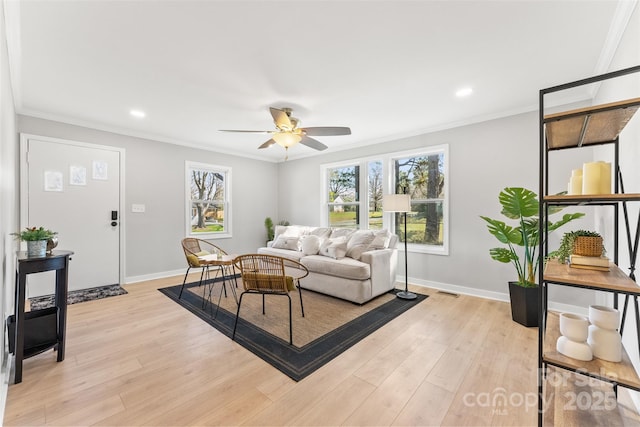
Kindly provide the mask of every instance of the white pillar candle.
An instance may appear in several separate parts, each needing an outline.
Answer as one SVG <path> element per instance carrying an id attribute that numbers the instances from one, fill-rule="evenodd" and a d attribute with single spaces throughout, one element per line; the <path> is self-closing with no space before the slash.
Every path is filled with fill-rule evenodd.
<path id="1" fill-rule="evenodd" d="M 611 163 L 605 162 L 598 162 L 600 165 L 600 189 L 599 194 L 611 194 L 611 181 L 612 183 L 611 174 Z"/>
<path id="2" fill-rule="evenodd" d="M 578 174 L 580 175 L 572 175 L 570 179 L 568 195 L 581 195 L 582 193 L 583 178 L 582 174 Z"/>
<path id="3" fill-rule="evenodd" d="M 601 189 L 600 180 L 601 170 L 601 166 L 599 162 L 590 162 L 583 165 L 582 194 L 586 195 L 599 194 Z"/>

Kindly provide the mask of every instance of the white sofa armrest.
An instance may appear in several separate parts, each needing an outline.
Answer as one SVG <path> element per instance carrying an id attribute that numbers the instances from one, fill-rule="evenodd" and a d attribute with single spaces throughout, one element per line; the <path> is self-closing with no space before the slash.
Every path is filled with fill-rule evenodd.
<path id="1" fill-rule="evenodd" d="M 379 295 L 393 289 L 395 285 L 397 265 L 397 249 L 383 249 L 364 252 L 361 257 L 361 261 L 370 265 L 370 277 L 372 289 L 372 297 Z"/>

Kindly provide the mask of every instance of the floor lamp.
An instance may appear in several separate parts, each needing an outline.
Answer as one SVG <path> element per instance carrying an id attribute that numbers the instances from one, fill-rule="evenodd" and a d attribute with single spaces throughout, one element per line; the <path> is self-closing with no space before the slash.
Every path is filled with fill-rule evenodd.
<path id="1" fill-rule="evenodd" d="M 403 213 L 404 217 L 404 242 L 405 256 L 404 254 L 405 262 L 405 290 L 401 291 L 396 294 L 398 298 L 410 300 L 417 298 L 417 295 L 408 291 L 408 270 L 407 231 L 407 212 L 411 212 L 411 198 L 409 194 L 389 194 L 383 196 L 383 210 L 386 212 Z"/>

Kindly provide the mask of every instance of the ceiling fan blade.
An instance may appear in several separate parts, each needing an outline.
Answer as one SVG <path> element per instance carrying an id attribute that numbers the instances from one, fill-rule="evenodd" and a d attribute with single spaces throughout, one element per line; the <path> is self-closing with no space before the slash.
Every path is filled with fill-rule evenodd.
<path id="1" fill-rule="evenodd" d="M 293 126 L 286 112 L 282 110 L 276 108 L 270 107 L 270 111 L 276 125 L 279 129 L 292 130 Z"/>
<path id="2" fill-rule="evenodd" d="M 302 139 L 301 138 L 300 144 L 304 145 L 313 149 L 321 151 L 327 149 L 328 147 L 319 141 L 315 139 L 309 137 L 305 135 L 301 135 Z"/>
<path id="3" fill-rule="evenodd" d="M 224 129 L 218 131 L 227 132 L 246 133 L 256 133 L 267 134 L 274 133 L 274 131 L 268 131 L 250 130 L 228 130 Z"/>
<path id="4" fill-rule="evenodd" d="M 273 139 L 271 139 L 267 141 L 257 148 L 261 149 L 268 148 L 275 144 L 277 142 Z"/>
<path id="5" fill-rule="evenodd" d="M 329 136 L 346 135 L 350 135 L 351 131 L 349 127 L 308 127 L 300 129 L 308 135 L 315 136 Z"/>

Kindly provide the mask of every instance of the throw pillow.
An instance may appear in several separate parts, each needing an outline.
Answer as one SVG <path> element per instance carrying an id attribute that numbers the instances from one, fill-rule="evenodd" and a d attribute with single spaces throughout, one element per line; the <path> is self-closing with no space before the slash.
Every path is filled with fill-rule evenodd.
<path id="1" fill-rule="evenodd" d="M 308 255 L 314 255 L 318 254 L 321 244 L 321 240 L 319 236 L 313 235 L 309 235 L 307 236 L 303 236 L 301 243 L 301 250 L 303 254 Z"/>
<path id="2" fill-rule="evenodd" d="M 328 251 L 329 247 L 334 244 L 345 243 L 346 245 L 346 238 L 344 237 L 337 237 L 339 238 L 331 239 L 325 239 L 321 244 L 319 251 L 319 255 L 330 257 L 331 256 Z"/>
<path id="3" fill-rule="evenodd" d="M 329 257 L 336 259 L 340 259 L 344 258 L 347 252 L 347 242 L 341 239 L 334 242 L 329 246 L 327 250 Z"/>
<path id="4" fill-rule="evenodd" d="M 289 237 L 284 235 L 280 235 L 274 242 L 272 246 L 274 248 L 291 250 L 295 251 L 299 251 L 299 237 Z"/>
<path id="5" fill-rule="evenodd" d="M 374 232 L 374 238 L 369 247 L 369 251 L 370 250 L 384 249 L 388 247 L 391 237 L 391 233 L 386 229 L 385 229 Z"/>
<path id="6" fill-rule="evenodd" d="M 358 230 L 351 236 L 347 243 L 347 249 L 346 256 L 350 257 L 357 260 L 361 258 L 362 253 L 366 251 L 369 247 L 371 243 L 374 239 L 374 235 L 372 231 L 364 230 Z"/>
<path id="7" fill-rule="evenodd" d="M 288 226 L 276 225 L 274 231 L 274 242 L 280 235 L 284 235 L 286 233 Z"/>

